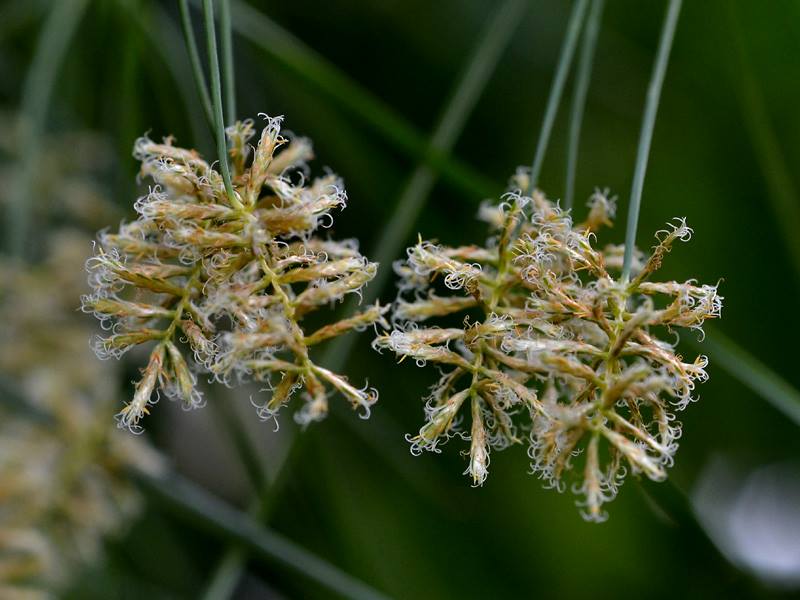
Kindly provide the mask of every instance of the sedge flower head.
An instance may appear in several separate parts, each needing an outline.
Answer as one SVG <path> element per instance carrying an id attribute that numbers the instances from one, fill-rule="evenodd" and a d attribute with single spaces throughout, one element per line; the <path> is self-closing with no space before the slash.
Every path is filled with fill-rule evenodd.
<path id="1" fill-rule="evenodd" d="M 83 308 L 97 316 L 110 334 L 97 340 L 97 352 L 100 357 L 118 357 L 137 345 L 150 343 L 153 347 L 130 401 L 117 416 L 120 426 L 138 432 L 141 419 L 162 394 L 192 408 L 202 405 L 203 398 L 197 384 L 198 373 L 208 373 L 218 381 L 231 385 L 247 379 L 262 382 L 272 395 L 257 407 L 260 417 L 270 419 L 295 396 L 302 395 L 303 405 L 294 415 L 302 425 L 326 416 L 329 393 L 339 393 L 366 417 L 378 394 L 373 388 L 353 386 L 345 377 L 316 364 L 309 355 L 313 346 L 352 330 L 384 322 L 384 306 L 369 306 L 354 315 L 311 331 L 305 325 L 305 317 L 359 292 L 375 275 L 377 266 L 360 254 L 355 240 L 332 241 L 323 232 L 332 225 L 334 212 L 344 208 L 347 198 L 341 179 L 331 173 L 311 179 L 306 163 L 312 158 L 311 142 L 301 136 L 288 139 L 281 134 L 281 118 L 268 118 L 253 148 L 254 122 L 238 122 L 227 129 L 233 193 L 228 195 L 221 174 L 195 151 L 177 147 L 170 138 L 159 143 L 143 137 L 136 142 L 133 155 L 141 162 L 141 177 L 151 182 L 149 191 L 134 204 L 138 219 L 99 235 L 95 256 L 87 262 L 93 293 L 83 299 Z"/>
<path id="2" fill-rule="evenodd" d="M 529 197 L 520 192 L 528 187 L 526 171 L 519 171 L 500 205 L 483 204 L 478 215 L 492 231 L 486 244 L 453 247 L 422 240 L 407 250 L 407 259 L 396 264 L 400 291 L 393 310 L 393 330 L 375 339 L 374 346 L 423 365 L 435 362 L 443 371 L 426 402 L 426 423 L 410 440 L 412 453 L 441 450 L 442 443 L 455 436 L 469 441 L 467 474 L 477 486 L 487 478 L 490 453 L 527 440 L 532 470 L 549 486 L 563 491 L 570 482 L 587 520 L 604 520 L 603 504 L 611 500 L 628 472 L 641 475 L 662 481 L 677 449 L 681 428 L 674 415 L 694 399 L 695 384 L 707 379 L 705 356 L 686 362 L 664 335 L 683 328 L 702 331 L 704 320 L 720 316 L 722 300 L 715 285 L 698 285 L 694 280 L 658 282 L 651 279 L 676 241 L 688 241 L 693 231 L 679 218 L 660 233 L 649 257 L 636 251 L 632 278 L 621 281 L 622 247 L 596 248 L 595 231 L 612 223 L 616 205 L 606 192 L 597 191 L 590 199 L 587 219 L 579 224 L 537 190 Z"/>

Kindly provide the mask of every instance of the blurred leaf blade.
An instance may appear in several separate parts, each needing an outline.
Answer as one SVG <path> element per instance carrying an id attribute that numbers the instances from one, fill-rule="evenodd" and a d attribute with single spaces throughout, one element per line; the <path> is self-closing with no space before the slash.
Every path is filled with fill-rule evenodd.
<path id="1" fill-rule="evenodd" d="M 702 344 L 695 343 L 694 346 L 707 352 L 714 365 L 718 364 L 733 377 L 749 388 L 796 424 L 800 426 L 800 392 L 787 382 L 770 368 L 729 338 L 717 331 L 709 332 Z"/>
<path id="2" fill-rule="evenodd" d="M 158 478 L 142 474 L 134 475 L 147 492 L 174 510 L 176 516 L 183 519 L 191 519 L 217 535 L 238 543 L 249 550 L 252 556 L 287 567 L 301 575 L 312 580 L 343 597 L 364 600 L 385 600 L 385 596 L 362 582 L 299 546 L 276 532 L 263 528 L 249 516 L 227 505 L 196 485 L 175 473 Z"/>
<path id="3" fill-rule="evenodd" d="M 444 180 L 457 187 L 471 199 L 494 195 L 498 188 L 496 184 L 475 170 L 455 160 L 448 158 L 431 146 L 419 131 L 365 88 L 356 82 L 262 13 L 240 1 L 234 1 L 231 5 L 234 30 L 260 48 L 280 65 L 302 80 L 312 85 L 343 109 L 369 126 L 413 160 L 421 160 L 440 173 Z"/>
<path id="4" fill-rule="evenodd" d="M 751 141 L 755 157 L 767 186 L 766 198 L 771 206 L 784 244 L 789 254 L 797 278 L 800 278 L 800 235 L 796 235 L 800 227 L 800 196 L 793 180 L 786 160 L 783 153 L 748 51 L 736 8 L 736 3 L 732 2 L 728 6 L 731 25 L 730 30 L 733 38 L 738 66 L 736 93 L 740 108 L 740 113 Z"/>

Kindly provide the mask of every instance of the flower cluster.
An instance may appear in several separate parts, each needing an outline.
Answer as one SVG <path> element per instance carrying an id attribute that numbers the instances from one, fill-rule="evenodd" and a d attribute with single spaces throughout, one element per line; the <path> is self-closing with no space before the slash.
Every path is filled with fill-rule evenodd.
<path id="1" fill-rule="evenodd" d="M 707 379 L 704 355 L 688 363 L 657 332 L 681 328 L 700 329 L 706 319 L 720 316 L 721 299 L 715 286 L 649 280 L 676 241 L 687 241 L 693 231 L 679 218 L 657 236 L 657 243 L 648 259 L 636 252 L 632 278 L 620 279 L 623 247 L 611 245 L 602 250 L 594 247 L 595 232 L 614 218 L 615 202 L 599 190 L 590 198 L 587 221 L 574 225 L 570 215 L 536 191 L 529 197 L 513 190 L 499 206 L 483 205 L 479 216 L 489 224 L 492 234 L 485 246 L 448 247 L 424 240 L 407 250 L 408 258 L 394 266 L 401 278 L 400 293 L 394 307 L 394 330 L 375 339 L 374 346 L 415 360 L 417 364 L 438 363 L 443 370 L 426 403 L 426 423 L 410 440 L 413 452 L 440 451 L 440 445 L 454 435 L 470 441 L 468 472 L 476 486 L 487 478 L 491 449 L 500 450 L 528 436 L 532 470 L 550 486 L 563 491 L 568 472 L 585 518 L 597 521 L 606 518 L 601 505 L 613 498 L 628 471 L 661 481 L 673 459 L 681 429 L 673 414 L 690 403 L 696 382 Z M 528 176 L 521 170 L 512 181 L 512 189 L 527 190 Z M 426 325 L 433 318 L 443 319 L 442 326 Z"/>
<path id="2" fill-rule="evenodd" d="M 195 152 L 175 146 L 170 138 L 158 143 L 144 137 L 135 143 L 134 156 L 142 162 L 141 175 L 154 181 L 148 193 L 135 202 L 138 219 L 121 225 L 116 232 L 101 232 L 95 256 L 87 262 L 93 293 L 83 299 L 84 310 L 95 314 L 111 334 L 97 340 L 99 357 L 119 357 L 133 347 L 150 342 L 154 345 L 130 403 L 118 414 L 119 425 L 138 432 L 140 420 L 161 393 L 191 409 L 203 403 L 196 374 L 202 371 L 225 383 L 250 379 L 265 383 L 272 396 L 257 408 L 262 419 L 273 418 L 300 388 L 306 401 L 294 417 L 303 424 L 325 417 L 329 390 L 339 392 L 366 416 L 378 395 L 374 389 L 354 387 L 347 379 L 314 363 L 308 353 L 313 346 L 351 330 L 383 322 L 384 306 L 370 306 L 355 315 L 308 332 L 303 326 L 304 317 L 351 294 L 356 294 L 374 277 L 377 267 L 359 253 L 355 241 L 333 242 L 317 234 L 332 224 L 332 210 L 344 208 L 346 196 L 339 178 L 331 173 L 309 180 L 306 163 L 313 156 L 309 140 L 298 137 L 289 140 L 280 134 L 281 118 L 268 118 L 255 148 L 248 143 L 255 133 L 253 121 L 238 122 L 227 129 L 233 190 L 227 190 L 221 175 Z"/>
<path id="3" fill-rule="evenodd" d="M 111 423 L 117 378 L 109 376 L 97 362 L 86 342 L 96 327 L 75 309 L 74 300 L 86 286 L 79 269 L 85 258 L 86 237 L 69 229 L 48 236 L 52 246 L 48 259 L 33 267 L 10 261 L 0 261 L 0 310 L 9 317 L 0 330 L 0 370 L 4 400 L 0 416 L 0 485 L 2 500 L 0 515 L 0 597 L 51 597 L 49 592 L 63 588 L 75 572 L 98 557 L 104 538 L 119 532 L 135 516 L 142 504 L 139 493 L 127 476 L 129 468 L 157 475 L 163 465 L 144 439 L 117 435 Z"/>

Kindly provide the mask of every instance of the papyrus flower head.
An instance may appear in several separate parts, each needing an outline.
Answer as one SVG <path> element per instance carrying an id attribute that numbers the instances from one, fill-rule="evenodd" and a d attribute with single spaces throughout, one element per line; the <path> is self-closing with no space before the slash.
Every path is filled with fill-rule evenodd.
<path id="1" fill-rule="evenodd" d="M 94 293 L 83 299 L 84 310 L 95 313 L 111 334 L 97 340 L 97 353 L 102 357 L 118 357 L 136 345 L 150 343 L 153 347 L 131 400 L 117 417 L 121 426 L 134 430 L 160 394 L 180 400 L 187 409 L 203 404 L 196 373 L 204 370 L 226 384 L 248 378 L 263 382 L 272 394 L 258 409 L 262 418 L 271 418 L 301 389 L 305 402 L 294 417 L 303 424 L 325 416 L 329 392 L 338 392 L 366 416 L 378 393 L 372 388 L 352 386 L 347 379 L 312 362 L 310 348 L 333 337 L 383 321 L 384 307 L 371 306 L 352 316 L 310 332 L 304 326 L 304 317 L 360 291 L 375 275 L 377 267 L 359 253 L 355 241 L 331 241 L 322 232 L 332 224 L 334 211 L 345 207 L 346 198 L 341 180 L 332 173 L 309 179 L 305 162 L 312 158 L 311 144 L 304 138 L 286 139 L 280 132 L 281 118 L 268 118 L 254 149 L 249 142 L 256 132 L 252 121 L 239 122 L 227 129 L 234 195 L 228 197 L 221 175 L 195 151 L 178 148 L 170 138 L 158 143 L 143 137 L 136 142 L 133 155 L 142 162 L 141 176 L 152 183 L 149 192 L 134 204 L 139 218 L 99 237 L 95 255 L 87 264 Z"/>
<path id="2" fill-rule="evenodd" d="M 673 414 L 691 402 L 696 382 L 707 379 L 704 355 L 687 363 L 661 335 L 678 328 L 700 329 L 706 319 L 720 316 L 721 299 L 715 286 L 684 282 L 652 282 L 651 277 L 676 241 L 689 241 L 692 231 L 678 218 L 660 233 L 649 259 L 637 252 L 633 278 L 620 281 L 621 247 L 595 248 L 595 230 L 610 223 L 615 211 L 614 200 L 598 190 L 590 199 L 587 219 L 579 224 L 537 190 L 530 198 L 517 191 L 527 188 L 527 174 L 519 171 L 501 205 L 483 205 L 478 216 L 489 224 L 491 236 L 483 246 L 450 247 L 421 239 L 395 267 L 400 277 L 400 294 L 394 306 L 394 330 L 375 339 L 374 346 L 415 360 L 417 364 L 438 363 L 443 373 L 426 402 L 426 424 L 410 439 L 412 452 L 435 451 L 450 437 L 457 436 L 470 441 L 467 472 L 477 486 L 487 478 L 490 451 L 516 444 L 527 432 L 532 468 L 548 485 L 562 491 L 570 480 L 588 520 L 605 519 L 602 504 L 613 498 L 627 471 L 661 481 L 673 459 L 681 429 Z M 447 327 L 436 326 L 436 319 L 447 318 Z"/>

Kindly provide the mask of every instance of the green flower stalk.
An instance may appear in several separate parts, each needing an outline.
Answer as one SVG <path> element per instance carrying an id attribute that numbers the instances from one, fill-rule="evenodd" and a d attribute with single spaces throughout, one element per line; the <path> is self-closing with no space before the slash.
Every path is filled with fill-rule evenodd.
<path id="1" fill-rule="evenodd" d="M 417 364 L 438 363 L 444 372 L 426 401 L 426 424 L 410 440 L 412 453 L 439 451 L 442 444 L 454 435 L 470 441 L 467 472 L 475 485 L 482 485 L 488 474 L 490 451 L 503 449 L 528 438 L 532 469 L 548 486 L 563 491 L 570 480 L 586 518 L 597 522 L 607 517 L 601 506 L 613 498 L 628 471 L 661 481 L 672 463 L 681 429 L 674 416 L 692 400 L 696 382 L 707 380 L 705 356 L 686 363 L 660 335 L 678 328 L 701 329 L 705 319 L 719 317 L 722 299 L 714 286 L 685 282 L 655 282 L 650 279 L 676 241 L 688 241 L 693 231 L 679 218 L 657 236 L 657 243 L 648 259 L 636 251 L 632 279 L 621 279 L 623 247 L 595 248 L 595 231 L 612 223 L 616 204 L 600 190 L 590 198 L 588 218 L 580 224 L 537 190 L 530 197 L 522 194 L 529 186 L 528 172 L 520 169 L 501 205 L 483 205 L 478 216 L 489 224 L 491 236 L 484 246 L 449 247 L 424 240 L 407 250 L 408 258 L 394 266 L 400 277 L 400 293 L 393 309 L 394 330 L 375 339 L 373 347 L 416 360 Z M 447 319 L 449 327 L 436 327 L 434 319 Z M 463 315 L 463 325 L 453 327 Z"/>
<path id="2" fill-rule="evenodd" d="M 228 385 L 245 380 L 263 382 L 272 396 L 257 407 L 261 419 L 273 419 L 298 390 L 303 390 L 304 404 L 294 417 L 302 425 L 326 416 L 329 392 L 338 392 L 367 418 L 378 391 L 351 385 L 346 378 L 317 365 L 309 355 L 313 346 L 352 330 L 385 323 L 383 316 L 388 307 L 370 306 L 354 315 L 310 332 L 304 326 L 304 317 L 360 291 L 375 275 L 378 266 L 359 254 L 355 240 L 336 242 L 321 236 L 320 231 L 333 225 L 332 211 L 345 207 L 346 197 L 340 178 L 331 173 L 310 180 L 305 163 L 313 157 L 309 140 L 298 137 L 289 140 L 280 134 L 281 118 L 269 118 L 254 149 L 249 143 L 255 132 L 253 121 L 238 122 L 227 129 L 233 197 L 227 192 L 222 176 L 195 152 L 176 147 L 170 138 L 159 144 L 145 137 L 136 142 L 134 154 L 142 163 L 141 176 L 154 181 L 150 191 L 135 203 L 138 219 L 99 235 L 96 255 L 87 263 L 94 292 L 83 299 L 84 310 L 95 313 L 111 334 L 97 340 L 98 356 L 117 358 L 136 345 L 150 343 L 153 347 L 132 399 L 117 416 L 120 426 L 139 432 L 140 421 L 161 393 L 191 409 L 203 404 L 196 373 L 203 372 Z"/>

